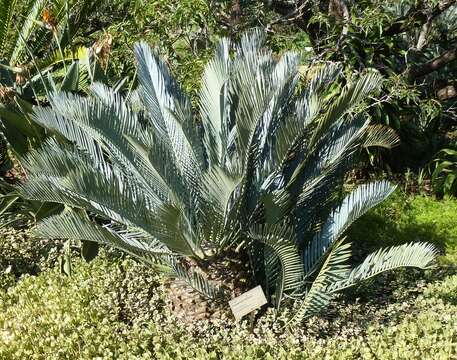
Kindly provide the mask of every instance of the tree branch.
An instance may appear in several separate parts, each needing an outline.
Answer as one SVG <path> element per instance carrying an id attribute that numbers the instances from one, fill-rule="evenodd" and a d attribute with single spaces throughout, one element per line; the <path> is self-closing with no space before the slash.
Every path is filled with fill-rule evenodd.
<path id="1" fill-rule="evenodd" d="M 420 32 L 416 47 L 417 50 L 420 51 L 426 46 L 428 42 L 428 38 L 430 31 L 432 27 L 432 19 L 430 19 L 424 24 L 423 24 Z"/>
<path id="2" fill-rule="evenodd" d="M 440 69 L 448 64 L 453 61 L 457 59 L 457 43 L 455 43 L 452 48 L 446 51 L 442 54 L 426 63 L 417 65 L 418 66 L 411 67 L 405 72 L 409 80 L 412 81 L 416 79 L 427 75 L 435 71 Z"/>
<path id="3" fill-rule="evenodd" d="M 304 0 L 299 4 L 293 5 L 289 3 L 285 3 L 281 1 L 272 1 L 271 5 L 275 12 L 283 16 L 282 17 L 271 22 L 267 27 L 270 27 L 276 24 L 288 22 L 299 21 L 299 26 L 305 30 L 308 21 L 311 16 L 308 0 Z M 308 16 L 304 20 L 305 14 Z"/>
<path id="4" fill-rule="evenodd" d="M 453 85 L 448 85 L 443 88 L 439 89 L 437 92 L 437 96 L 440 101 L 444 101 L 452 99 L 457 98 L 457 91 L 455 86 Z"/>
<path id="5" fill-rule="evenodd" d="M 347 35 L 349 30 L 349 26 L 351 21 L 351 15 L 348 7 L 345 0 L 330 0 L 329 4 L 328 13 L 336 18 L 339 22 L 343 23 L 342 35 L 343 37 Z"/>

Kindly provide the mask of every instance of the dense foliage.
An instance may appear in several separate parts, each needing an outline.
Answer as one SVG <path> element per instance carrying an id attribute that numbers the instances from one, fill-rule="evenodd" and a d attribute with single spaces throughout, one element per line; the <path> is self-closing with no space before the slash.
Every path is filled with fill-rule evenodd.
<path id="1" fill-rule="evenodd" d="M 381 94 L 373 104 L 372 115 L 376 121 L 393 127 L 400 133 L 402 143 L 392 156 L 385 154 L 375 160 L 378 167 L 387 168 L 386 164 L 396 171 L 426 166 L 438 149 L 454 137 L 456 92 L 455 87 L 455 45 L 456 31 L 455 22 L 457 6 L 455 0 L 424 1 L 410 0 L 394 1 L 300 0 L 288 1 L 276 0 L 266 1 L 234 0 L 218 2 L 208 1 L 142 1 L 126 2 L 121 0 L 113 3 L 106 14 L 101 17 L 102 24 L 114 38 L 112 63 L 116 73 L 133 73 L 133 64 L 129 60 L 134 42 L 142 38 L 160 47 L 186 90 L 195 92 L 198 77 L 208 56 L 208 49 L 215 46 L 217 36 L 224 34 L 236 39 L 244 28 L 259 27 L 267 30 L 267 42 L 277 54 L 290 49 L 301 51 L 309 58 L 342 62 L 347 69 L 359 71 L 368 68 L 377 68 L 385 77 L 386 81 Z M 133 16 L 124 17 L 127 11 Z"/>

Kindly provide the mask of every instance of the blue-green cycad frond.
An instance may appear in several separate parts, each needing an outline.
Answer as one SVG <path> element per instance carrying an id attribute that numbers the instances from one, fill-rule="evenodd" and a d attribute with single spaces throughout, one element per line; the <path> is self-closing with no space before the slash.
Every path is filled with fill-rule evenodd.
<path id="1" fill-rule="evenodd" d="M 205 130 L 203 140 L 208 151 L 208 160 L 211 166 L 224 166 L 230 130 L 232 126 L 229 121 L 230 113 L 230 100 L 228 96 L 228 85 L 232 64 L 232 60 L 230 54 L 230 43 L 228 39 L 222 39 L 216 47 L 214 57 L 209 62 L 204 70 L 200 92 L 200 111 L 202 123 Z"/>
<path id="2" fill-rule="evenodd" d="M 140 257 L 147 262 L 163 266 L 169 263 L 169 258 L 173 254 L 163 244 L 141 230 L 129 229 L 129 231 L 117 228 L 111 224 L 100 225 L 91 220 L 87 217 L 73 211 L 66 211 L 61 214 L 52 216 L 44 220 L 35 228 L 35 233 L 39 236 L 54 239 L 64 238 L 81 241 L 91 241 L 106 245 L 110 245 L 138 257 Z"/>
<path id="3" fill-rule="evenodd" d="M 362 185 L 345 197 L 341 204 L 335 209 L 332 212 L 319 231 L 306 246 L 303 251 L 304 268 L 307 273 L 313 270 L 321 257 L 338 241 L 351 224 L 372 208 L 376 206 L 388 197 L 396 188 L 386 181 L 381 181 Z"/>
<path id="4" fill-rule="evenodd" d="M 291 325 L 299 324 L 302 320 L 318 313 L 326 307 L 332 298 L 332 294 L 325 289 L 334 282 L 344 280 L 350 268 L 347 263 L 351 255 L 350 248 L 352 244 L 339 241 L 334 247 L 320 268 L 319 272 L 312 284 L 305 288 L 305 293 L 301 300 L 297 301 L 292 317 L 290 321 Z"/>
<path id="5" fill-rule="evenodd" d="M 88 156 L 80 154 L 70 147 L 64 148 L 51 139 L 46 142 L 41 149 L 33 151 L 22 162 L 25 169 L 31 174 L 29 180 L 20 187 L 26 197 L 37 200 L 62 203 L 79 208 L 86 208 L 101 216 L 107 217 L 124 224 L 140 226 L 146 230 L 152 226 L 148 213 L 157 206 L 137 184 L 131 182 L 121 173 L 108 166 L 102 172 Z"/>
<path id="6" fill-rule="evenodd" d="M 162 59 L 144 43 L 138 43 L 135 49 L 135 53 L 138 66 L 139 92 L 155 131 L 175 153 L 176 161 L 181 163 L 182 170 L 189 176 L 197 176 L 193 173 L 199 167 L 204 168 L 204 154 L 202 154 L 201 140 L 195 125 L 190 106 L 190 101 L 181 91 Z"/>
<path id="7" fill-rule="evenodd" d="M 298 304 L 291 321 L 291 325 L 299 323 L 304 319 L 320 312 L 326 307 L 337 292 L 384 272 L 402 267 L 413 267 L 425 269 L 431 266 L 438 254 L 437 250 L 433 245 L 425 243 L 411 243 L 398 246 L 381 249 L 371 254 L 358 266 L 352 269 L 347 263 L 350 256 L 349 245 L 338 242 L 334 247 L 323 264 L 316 278 L 304 297 Z"/>
<path id="8" fill-rule="evenodd" d="M 430 267 L 438 254 L 437 249 L 432 245 L 428 243 L 419 242 L 417 243 L 412 243 L 381 249 L 367 256 L 363 263 L 354 268 L 345 275 L 344 278 L 333 282 L 327 285 L 324 291 L 328 293 L 333 293 L 352 286 L 357 283 L 375 276 L 383 272 L 401 267 L 413 267 L 425 269 Z"/>
<path id="9" fill-rule="evenodd" d="M 53 94 L 50 99 L 51 108 L 35 108 L 34 120 L 42 126 L 53 133 L 70 141 L 91 157 L 97 166 L 104 167 L 105 159 L 104 153 L 108 155 L 113 166 L 121 170 L 127 175 L 131 175 L 150 197 L 156 197 L 163 200 L 168 197 L 167 191 L 154 172 L 150 170 L 142 157 L 138 155 L 129 142 L 127 137 L 139 137 L 140 127 L 137 115 L 125 104 L 121 96 L 108 89 L 102 88 L 100 84 L 95 90 L 104 89 L 105 96 L 102 101 L 99 96 L 85 97 L 67 93 Z"/>
<path id="10" fill-rule="evenodd" d="M 191 112 L 189 100 L 183 95 L 164 62 L 144 42 L 136 45 L 135 51 L 138 67 L 138 78 L 140 83 L 139 94 L 145 106 L 152 129 L 141 140 L 146 149 L 149 149 L 149 159 L 153 167 L 159 170 L 159 173 L 166 183 L 171 184 L 171 174 L 181 186 L 181 191 L 178 191 L 179 200 L 184 203 L 187 208 L 201 201 L 202 173 L 206 167 L 202 143 Z M 187 196 L 194 199 L 192 205 L 189 199 L 185 199 L 186 194 L 181 194 L 185 189 Z M 171 172 L 164 166 L 173 168 Z"/>
<path id="11" fill-rule="evenodd" d="M 290 295 L 302 286 L 305 274 L 301 257 L 298 249 L 294 240 L 295 235 L 292 228 L 281 226 L 264 226 L 251 227 L 249 234 L 250 238 L 264 245 L 262 256 L 256 260 L 265 262 L 265 276 L 267 283 L 272 284 L 275 290 L 274 301 L 278 310 L 284 294 Z"/>

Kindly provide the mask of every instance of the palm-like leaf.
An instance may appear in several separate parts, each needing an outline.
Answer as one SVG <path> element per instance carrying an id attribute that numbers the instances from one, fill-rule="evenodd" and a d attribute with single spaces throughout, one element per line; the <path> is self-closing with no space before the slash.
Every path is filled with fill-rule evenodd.
<path id="1" fill-rule="evenodd" d="M 323 265 L 318 275 L 304 299 L 295 311 L 293 319 L 291 321 L 292 324 L 299 322 L 304 318 L 317 314 L 325 308 L 333 297 L 335 293 L 386 271 L 392 270 L 401 267 L 415 267 L 424 269 L 430 266 L 437 255 L 437 251 L 435 247 L 426 243 L 416 243 L 381 249 L 371 254 L 365 259 L 363 263 L 351 270 L 347 263 L 348 258 L 350 257 L 349 244 L 343 244 L 339 243 L 334 248 Z"/>
<path id="2" fill-rule="evenodd" d="M 108 244 L 138 257 L 149 263 L 156 264 L 160 264 L 167 263 L 167 257 L 172 255 L 161 243 L 142 232 L 134 229 L 129 229 L 129 232 L 120 229 L 116 229 L 109 224 L 103 226 L 89 219 L 88 217 L 74 211 L 67 211 L 61 214 L 52 216 L 44 220 L 38 226 L 34 231 L 38 236 L 45 237 L 52 239 L 58 239 L 63 237 L 71 240 L 84 241 L 91 241 L 106 245 Z"/>
<path id="3" fill-rule="evenodd" d="M 335 246 L 323 264 L 316 278 L 303 298 L 298 304 L 290 323 L 295 324 L 310 316 L 318 313 L 326 307 L 332 298 L 332 294 L 326 290 L 327 287 L 336 281 L 340 281 L 344 279 L 349 269 L 347 262 L 351 254 L 350 249 L 350 244 L 344 244 L 340 240 Z"/>
<path id="4" fill-rule="evenodd" d="M 294 241 L 290 241 L 294 236 L 289 229 L 282 227 L 270 228 L 269 226 L 255 229 L 251 229 L 250 235 L 253 239 L 258 241 L 266 246 L 265 250 L 265 261 L 267 269 L 266 274 L 269 278 L 268 283 L 274 283 L 275 291 L 275 302 L 278 309 L 284 294 L 285 293 L 289 295 L 301 286 L 305 274 L 301 257 Z"/>
<path id="5" fill-rule="evenodd" d="M 396 188 L 384 181 L 362 185 L 352 192 L 344 199 L 339 207 L 334 210 L 322 226 L 311 242 L 307 245 L 303 253 L 304 259 L 304 266 L 307 273 L 312 271 L 318 261 L 342 235 L 351 224 L 371 208 L 377 205 L 389 196 Z"/>
<path id="6" fill-rule="evenodd" d="M 96 0 L 57 0 L 50 2 L 46 0 L 27 0 L 22 2 L 21 8 L 22 12 L 19 16 L 14 31 L 11 29 L 6 30 L 11 36 L 5 43 L 3 55 L 11 65 L 20 64 L 30 61 L 30 50 L 36 57 L 53 56 L 53 50 L 57 49 L 57 45 L 52 40 L 53 36 L 57 39 L 63 48 L 68 45 L 68 41 L 73 37 L 81 25 L 81 19 L 98 4 Z M 42 24 L 42 14 L 46 8 L 52 17 L 54 35 Z M 67 23 L 71 14 L 72 24 Z M 12 25 L 9 23 L 5 23 L 5 25 Z M 16 0 L 12 3 L 18 3 Z"/>
<path id="7" fill-rule="evenodd" d="M 426 243 L 411 243 L 379 250 L 367 256 L 363 263 L 353 269 L 344 276 L 344 278 L 333 282 L 325 287 L 325 292 L 334 293 L 348 287 L 352 286 L 357 283 L 375 276 L 383 272 L 402 267 L 413 267 L 425 269 L 430 266 L 438 254 L 437 250 L 433 245 Z"/>
<path id="8" fill-rule="evenodd" d="M 34 120 L 47 129 L 62 143 L 50 140 L 23 161 L 30 180 L 21 187 L 22 193 L 29 198 L 62 203 L 77 210 L 53 217 L 43 222 L 38 230 L 44 236 L 96 241 L 120 248 L 185 281 L 205 297 L 216 299 L 222 296 L 223 291 L 211 283 L 209 274 L 204 275 L 209 263 L 231 253 L 250 258 L 252 274 L 279 310 L 281 304 L 297 301 L 295 323 L 325 307 L 334 292 L 382 271 L 401 266 L 427 267 L 435 255 L 434 247 L 420 244 L 394 248 L 369 256 L 363 264 L 351 271 L 348 262 L 351 250 L 342 240 L 345 231 L 354 221 L 387 197 L 395 189 L 385 181 L 363 185 L 344 197 L 344 178 L 362 148 L 373 146 L 393 147 L 398 139 L 394 133 L 379 126 L 371 126 L 361 110 L 361 103 L 381 82 L 381 77 L 373 72 L 349 79 L 340 94 L 329 101 L 325 100 L 326 88 L 341 75 L 341 67 L 335 64 L 322 64 L 301 92 L 297 92 L 299 55 L 287 53 L 278 61 L 263 46 L 263 34 L 255 30 L 244 34 L 239 45 L 232 47 L 227 39 L 222 40 L 204 73 L 200 99 L 200 118 L 195 120 L 188 98 L 181 91 L 158 53 L 142 42 L 135 47 L 140 87 L 128 101 L 116 91 L 100 85 L 93 86 L 88 97 L 68 94 L 55 94 L 50 98 L 51 108 L 35 108 Z"/>

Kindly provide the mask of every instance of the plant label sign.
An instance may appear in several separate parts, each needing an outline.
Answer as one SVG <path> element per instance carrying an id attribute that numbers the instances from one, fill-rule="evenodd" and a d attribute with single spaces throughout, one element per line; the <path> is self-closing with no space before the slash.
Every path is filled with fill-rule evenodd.
<path id="1" fill-rule="evenodd" d="M 240 319 L 245 315 L 259 308 L 267 303 L 267 300 L 263 291 L 260 285 L 252 289 L 229 301 L 229 305 L 236 320 Z"/>

